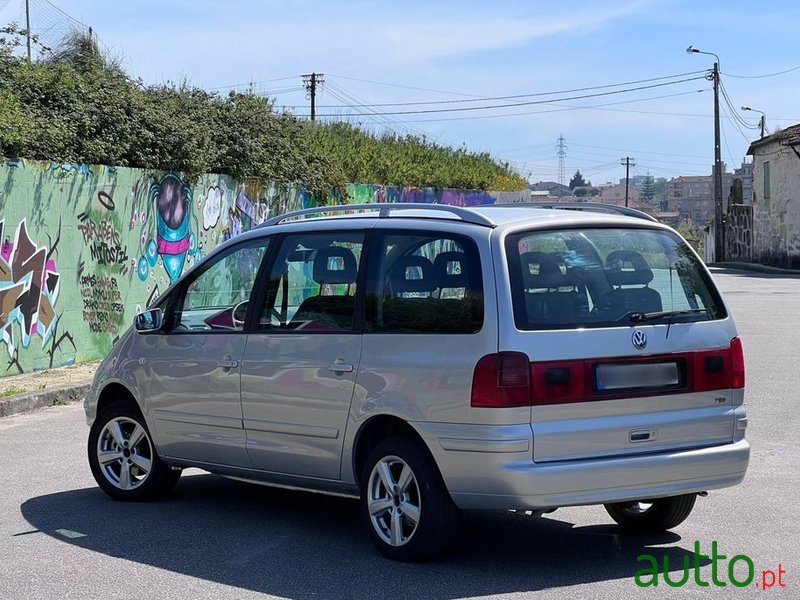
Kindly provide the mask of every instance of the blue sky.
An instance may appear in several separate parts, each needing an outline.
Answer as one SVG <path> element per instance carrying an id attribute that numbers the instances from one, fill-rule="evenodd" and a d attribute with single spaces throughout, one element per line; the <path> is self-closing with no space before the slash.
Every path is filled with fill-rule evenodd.
<path id="1" fill-rule="evenodd" d="M 340 105 L 459 100 L 538 93 L 607 85 L 711 69 L 713 56 L 685 53 L 688 45 L 720 55 L 725 90 L 740 117 L 755 126 L 760 114 L 738 110 L 744 104 L 766 112 L 768 129 L 800 123 L 800 69 L 774 77 L 744 78 L 800 67 L 800 46 L 797 42 L 800 2 L 779 0 L 769 2 L 656 0 L 578 1 L 479 1 L 193 0 L 102 2 L 86 0 L 52 0 L 54 5 L 95 30 L 104 45 L 120 55 L 128 71 L 149 83 L 187 79 L 193 84 L 226 92 L 229 87 L 254 82 L 256 91 L 274 94 L 277 104 L 306 115 L 307 103 L 298 75 L 314 71 L 326 74 L 318 113 L 338 115 L 360 111 Z M 419 133 L 440 142 L 486 152 L 510 162 L 533 181 L 557 179 L 556 139 L 562 133 L 568 145 L 566 161 L 567 178 L 579 168 L 595 185 L 625 177 L 619 158 L 629 155 L 638 161 L 633 173 L 668 177 L 709 173 L 713 158 L 713 99 L 710 82 L 703 79 L 609 96 L 490 110 L 350 118 L 373 128 Z M 759 133 L 736 123 L 723 101 L 723 159 L 731 167 L 741 163 L 748 145 Z M 47 0 L 32 0 L 34 23 L 44 35 L 56 35 L 67 21 Z M 516 100 L 383 108 L 388 111 L 474 106 L 554 98 L 547 96 Z M 0 23 L 20 18 L 23 0 L 0 0 Z"/>

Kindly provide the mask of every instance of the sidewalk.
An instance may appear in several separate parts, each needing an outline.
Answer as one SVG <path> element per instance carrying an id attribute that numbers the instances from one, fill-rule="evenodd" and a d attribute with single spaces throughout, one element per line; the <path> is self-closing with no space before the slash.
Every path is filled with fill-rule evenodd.
<path id="1" fill-rule="evenodd" d="M 44 407 L 82 401 L 94 376 L 99 361 L 92 362 L 0 378 L 0 418 L 20 413 L 32 411 Z"/>

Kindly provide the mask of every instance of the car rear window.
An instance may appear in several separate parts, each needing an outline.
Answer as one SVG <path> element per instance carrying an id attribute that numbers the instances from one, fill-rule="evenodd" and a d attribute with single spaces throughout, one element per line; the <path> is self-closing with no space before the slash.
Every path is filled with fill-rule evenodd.
<path id="1" fill-rule="evenodd" d="M 652 229 L 589 228 L 548 231 L 524 232 L 507 236 L 506 247 L 516 327 L 522 330 L 557 329 L 622 326 L 632 323 L 693 322 L 720 319 L 726 316 L 724 306 L 715 287 L 695 254 L 680 237 L 669 231 Z"/>

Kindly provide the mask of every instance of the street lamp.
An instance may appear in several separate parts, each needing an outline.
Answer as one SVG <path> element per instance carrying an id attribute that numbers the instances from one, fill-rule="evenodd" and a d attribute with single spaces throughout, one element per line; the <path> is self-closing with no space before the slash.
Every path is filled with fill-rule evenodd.
<path id="1" fill-rule="evenodd" d="M 722 187 L 721 149 L 720 130 L 719 97 L 720 65 L 720 58 L 714 53 L 699 50 L 690 45 L 685 51 L 690 54 L 696 53 L 710 55 L 716 58 L 710 78 L 713 82 L 714 98 L 714 132 L 715 142 L 714 192 L 715 208 L 714 222 L 715 226 L 715 262 L 724 261 L 724 243 L 722 221 L 723 208 Z"/>
<path id="2" fill-rule="evenodd" d="M 765 135 L 765 126 L 766 114 L 762 111 L 745 106 L 741 106 L 741 110 L 745 111 L 749 111 L 758 112 L 762 115 L 759 121 L 760 127 L 761 139 L 763 139 Z"/>

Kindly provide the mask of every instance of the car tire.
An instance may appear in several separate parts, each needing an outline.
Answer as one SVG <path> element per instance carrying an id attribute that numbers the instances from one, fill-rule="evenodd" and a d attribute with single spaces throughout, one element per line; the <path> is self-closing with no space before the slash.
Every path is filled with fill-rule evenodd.
<path id="1" fill-rule="evenodd" d="M 646 533 L 663 532 L 673 528 L 682 523 L 690 514 L 695 504 L 697 497 L 696 493 L 645 501 L 639 501 L 604 504 L 608 513 L 624 530 L 636 533 Z"/>
<path id="2" fill-rule="evenodd" d="M 397 561 L 410 562 L 432 557 L 444 550 L 454 537 L 458 528 L 460 513 L 447 492 L 439 472 L 431 456 L 421 443 L 409 437 L 395 436 L 380 442 L 368 455 L 361 473 L 361 514 L 373 543 L 384 556 Z"/>
<path id="3" fill-rule="evenodd" d="M 125 501 L 144 501 L 158 499 L 173 489 L 178 482 L 182 471 L 172 468 L 160 459 L 144 419 L 138 409 L 126 402 L 109 404 L 96 418 L 90 430 L 87 449 L 91 471 L 100 488 L 114 499 Z"/>

